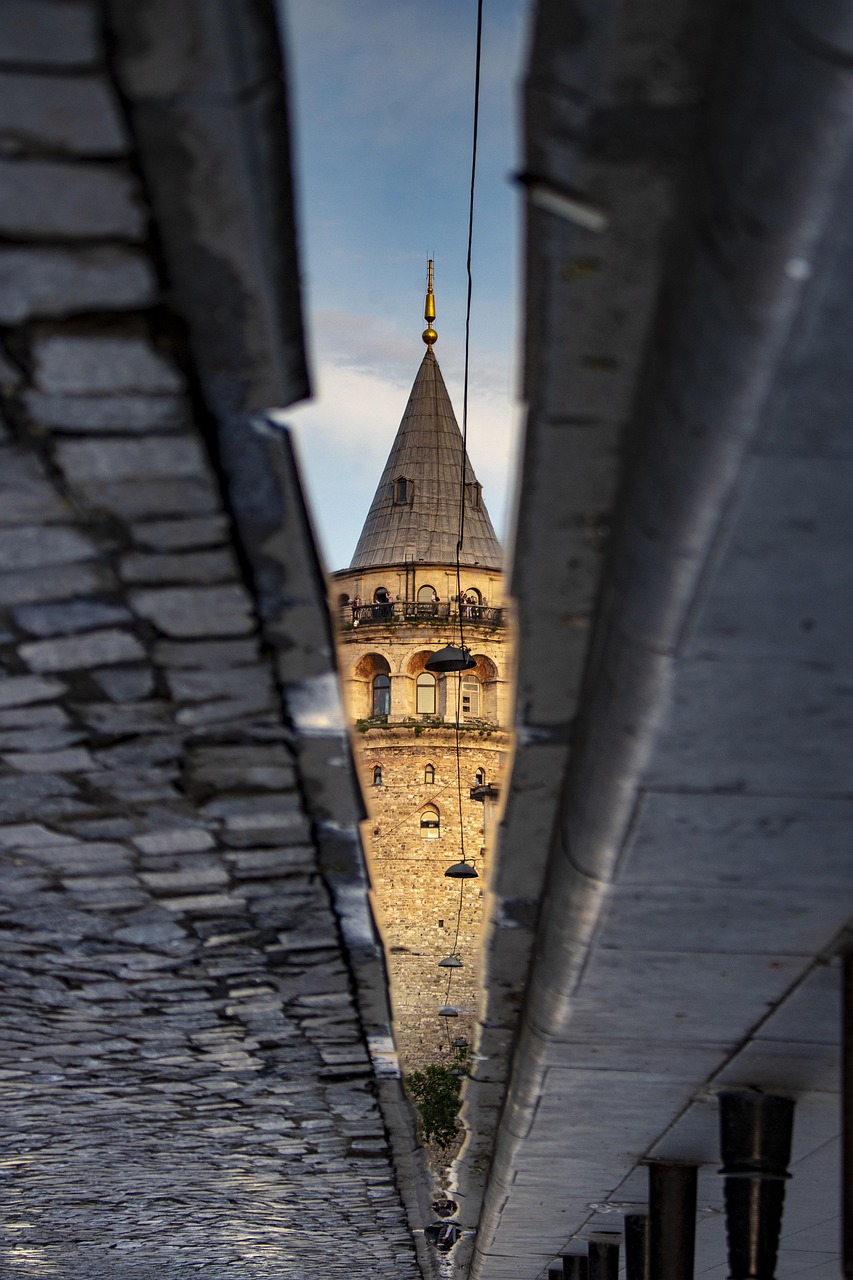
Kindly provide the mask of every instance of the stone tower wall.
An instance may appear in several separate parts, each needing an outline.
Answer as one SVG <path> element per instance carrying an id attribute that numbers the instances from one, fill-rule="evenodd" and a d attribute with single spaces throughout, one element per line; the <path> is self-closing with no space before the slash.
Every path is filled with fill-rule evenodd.
<path id="1" fill-rule="evenodd" d="M 460 729 L 460 788 L 458 784 L 454 729 L 425 727 L 417 736 L 414 729 L 386 727 L 356 733 L 356 745 L 370 816 L 365 824 L 376 914 L 388 954 L 396 1038 L 404 1071 L 445 1059 L 451 1039 L 462 1036 L 472 1044 L 477 1019 L 483 893 L 488 880 L 490 827 L 494 820 L 492 802 L 470 798 L 479 769 L 489 782 L 500 777 L 507 744 L 502 731 Z M 446 869 L 461 858 L 459 789 L 465 858 L 475 866 L 480 878 L 462 881 L 445 877 Z M 439 960 L 456 953 L 464 962 L 461 969 L 440 968 Z M 422 817 L 436 811 L 440 828 L 422 827 Z M 446 1003 L 459 1010 L 459 1017 L 442 1017 L 437 1011 Z M 376 767 L 381 769 L 381 784 L 373 782 Z M 426 781 L 429 767 L 434 769 L 434 782 Z"/>
<path id="2" fill-rule="evenodd" d="M 384 586 L 400 600 L 412 599 L 411 566 L 407 587 L 404 570 L 336 574 L 331 596 L 339 622 L 339 656 L 357 760 L 370 817 L 364 827 L 375 912 L 386 946 L 398 1050 L 404 1072 L 446 1059 L 453 1038 L 473 1042 L 478 1010 L 483 895 L 487 882 L 495 802 L 470 798 L 477 781 L 499 784 L 509 743 L 505 727 L 509 719 L 510 673 L 510 634 L 505 622 L 488 626 L 465 620 L 465 642 L 478 662 L 479 704 L 476 716 L 463 715 L 457 675 L 437 677 L 435 714 L 418 714 L 417 679 L 431 653 L 458 639 L 458 625 L 451 619 L 424 619 L 414 623 L 370 617 L 359 627 L 352 626 L 352 611 L 339 605 L 340 594 L 370 599 L 375 586 Z M 463 577 L 463 590 L 475 587 L 497 604 L 503 603 L 500 574 L 472 571 Z M 378 672 L 390 679 L 390 707 L 386 716 L 373 716 L 373 681 Z M 447 878 L 444 872 L 462 857 L 462 836 L 466 860 L 474 864 L 479 878 L 463 881 Z M 438 962 L 453 952 L 461 956 L 463 968 L 442 968 Z M 437 810 L 438 829 L 421 825 L 429 806 Z M 438 1011 L 445 1003 L 459 1010 L 458 1017 L 442 1017 Z M 426 567 L 424 582 L 439 582 L 436 565 Z M 457 780 L 457 717 L 460 773 Z M 434 781 L 427 781 L 427 767 L 434 769 Z"/>

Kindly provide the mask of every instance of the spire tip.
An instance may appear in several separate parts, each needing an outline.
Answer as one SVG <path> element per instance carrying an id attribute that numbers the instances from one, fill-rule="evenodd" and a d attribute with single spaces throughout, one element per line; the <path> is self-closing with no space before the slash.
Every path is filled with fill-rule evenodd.
<path id="1" fill-rule="evenodd" d="M 424 342 L 430 350 L 438 337 L 433 324 L 435 317 L 435 303 L 433 291 L 433 260 L 429 258 L 428 267 L 428 280 L 424 311 L 424 318 L 427 322 L 427 326 L 422 335 Z"/>

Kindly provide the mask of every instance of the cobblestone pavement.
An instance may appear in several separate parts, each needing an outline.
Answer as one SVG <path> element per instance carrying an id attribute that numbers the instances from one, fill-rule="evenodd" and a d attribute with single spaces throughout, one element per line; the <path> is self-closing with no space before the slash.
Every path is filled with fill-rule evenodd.
<path id="1" fill-rule="evenodd" d="M 0 282 L 2 422 L 0 429 L 0 1201 L 0 1274 L 10 1280 L 139 1280 L 193 1277 L 416 1276 L 415 1253 L 394 1177 L 336 918 L 322 877 L 268 656 L 234 551 L 225 506 L 187 389 L 186 360 L 163 316 L 145 209 L 123 120 L 104 69 L 93 4 L 7 1 L 0 19 Z"/>

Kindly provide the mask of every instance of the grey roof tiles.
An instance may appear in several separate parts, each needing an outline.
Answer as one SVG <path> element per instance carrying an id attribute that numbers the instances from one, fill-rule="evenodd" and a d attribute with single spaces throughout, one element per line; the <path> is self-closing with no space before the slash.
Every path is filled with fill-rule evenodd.
<path id="1" fill-rule="evenodd" d="M 436 358 L 431 348 L 426 351 L 349 568 L 354 569 L 396 564 L 412 558 L 429 563 L 454 564 L 459 524 L 459 508 L 463 450 L 462 438 Z M 469 459 L 465 461 L 466 505 L 461 563 L 500 569 L 503 555 L 487 511 L 479 495 L 476 478 Z M 405 500 L 399 500 L 396 481 L 407 480 Z"/>

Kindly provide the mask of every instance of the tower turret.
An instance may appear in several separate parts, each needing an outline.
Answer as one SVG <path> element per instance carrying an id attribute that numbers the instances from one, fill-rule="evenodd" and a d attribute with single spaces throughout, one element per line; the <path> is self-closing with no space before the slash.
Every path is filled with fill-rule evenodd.
<path id="1" fill-rule="evenodd" d="M 386 944 L 398 1048 L 405 1071 L 454 1058 L 453 1039 L 474 1043 L 479 982 L 479 933 L 489 845 L 508 737 L 509 652 L 503 596 L 500 549 L 435 356 L 435 304 L 431 261 L 424 309 L 426 350 L 349 568 L 334 575 L 340 661 L 351 718 L 358 728 L 353 744 L 370 815 L 365 832 L 376 914 Z M 474 666 L 460 675 L 433 673 L 425 663 L 458 633 L 460 614 Z M 444 876 L 463 857 L 478 873 L 462 881 Z M 466 514 L 458 580 L 456 560 L 463 483 Z"/>

